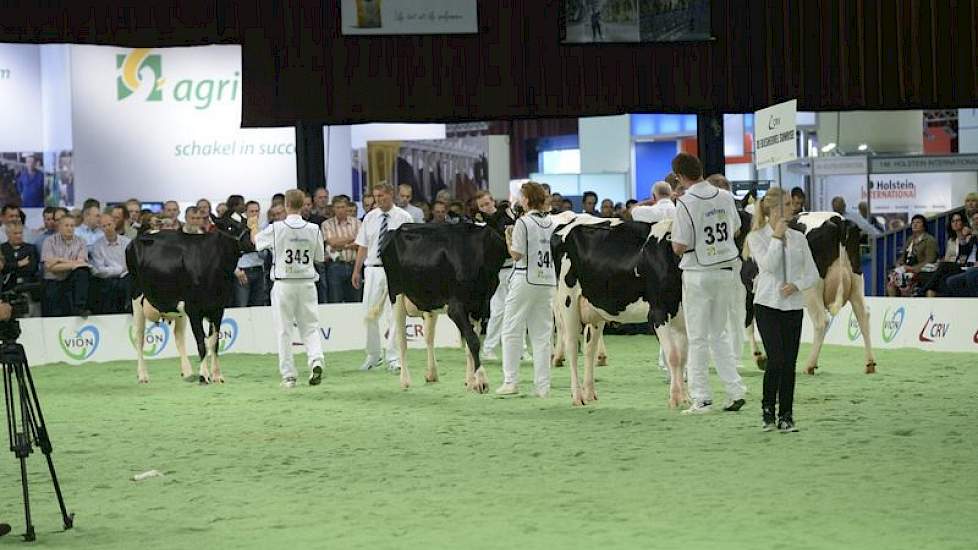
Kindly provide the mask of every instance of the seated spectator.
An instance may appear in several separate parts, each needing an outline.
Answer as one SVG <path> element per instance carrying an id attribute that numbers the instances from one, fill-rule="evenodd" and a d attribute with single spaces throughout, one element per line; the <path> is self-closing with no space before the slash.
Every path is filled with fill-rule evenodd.
<path id="1" fill-rule="evenodd" d="M 44 316 L 66 316 L 75 315 L 88 316 L 91 312 L 88 306 L 90 269 L 86 244 L 82 239 L 75 236 L 75 219 L 71 216 L 63 216 L 59 223 L 59 232 L 45 240 L 40 259 L 44 265 L 44 284 L 42 306 Z"/>
<path id="2" fill-rule="evenodd" d="M 57 232 L 57 222 L 54 215 L 60 210 L 58 207 L 45 207 L 43 211 L 43 227 L 31 232 L 29 241 L 36 246 L 39 251 L 44 239 Z"/>
<path id="3" fill-rule="evenodd" d="M 424 223 L 424 214 L 422 210 L 411 202 L 413 195 L 413 187 L 409 184 L 403 183 L 398 186 L 397 205 L 404 210 L 410 215 L 415 223 Z"/>
<path id="4" fill-rule="evenodd" d="M 615 217 L 614 206 L 614 202 L 610 199 L 605 199 L 601 201 L 600 212 L 600 216 L 604 218 L 610 218 Z"/>
<path id="5" fill-rule="evenodd" d="M 22 225 L 25 223 L 26 217 L 18 206 L 10 204 L 6 204 L 0 211 L 0 239 L 0 243 L 7 242 L 8 238 L 6 232 L 6 227 L 8 224 L 19 223 Z"/>
<path id="6" fill-rule="evenodd" d="M 911 234 L 905 247 L 904 252 L 898 260 L 896 267 L 890 272 L 887 285 L 887 295 L 892 297 L 901 296 L 912 296 L 918 281 L 917 275 L 925 265 L 936 263 L 938 255 L 938 244 L 935 238 L 926 231 L 926 220 L 923 215 L 914 215 L 911 221 Z"/>
<path id="7" fill-rule="evenodd" d="M 182 229 L 184 233 L 195 234 L 202 234 L 205 232 L 203 226 L 203 219 L 196 206 L 190 206 L 185 209 L 185 222 Z"/>
<path id="8" fill-rule="evenodd" d="M 327 246 L 327 253 L 332 260 L 327 264 L 327 271 L 329 298 L 329 303 L 358 302 L 362 300 L 362 291 L 353 287 L 352 278 L 358 247 L 355 242 L 361 223 L 350 211 L 355 207 L 345 196 L 341 195 L 334 198 L 332 206 L 334 217 L 324 222 L 322 229 Z"/>
<path id="9" fill-rule="evenodd" d="M 448 219 L 448 206 L 444 201 L 436 200 L 433 204 L 431 213 L 432 215 L 430 223 L 447 223 Z"/>
<path id="10" fill-rule="evenodd" d="M 600 215 L 596 208 L 598 197 L 596 193 L 592 191 L 584 191 L 582 199 L 582 213 L 589 214 L 597 217 Z"/>
<path id="11" fill-rule="evenodd" d="M 201 220 L 201 228 L 206 233 L 212 232 L 215 228 L 211 219 L 212 209 L 210 201 L 202 198 L 203 199 L 198 200 L 196 204 L 197 210 Z"/>
<path id="12" fill-rule="evenodd" d="M 964 210 L 966 218 L 970 220 L 978 213 L 978 192 L 972 192 L 967 194 L 964 203 Z"/>
<path id="13" fill-rule="evenodd" d="M 0 255 L 3 265 L 2 269 L 3 291 L 11 290 L 24 283 L 32 283 L 37 281 L 38 269 L 40 258 L 39 250 L 32 244 L 24 243 L 24 226 L 18 222 L 5 225 L 8 241 L 0 245 Z M 32 297 L 39 300 L 39 293 Z"/>
<path id="14" fill-rule="evenodd" d="M 654 223 L 667 219 L 673 219 L 675 215 L 676 207 L 671 198 L 673 190 L 669 183 L 665 181 L 658 181 L 653 185 L 652 192 L 652 205 L 637 203 L 631 208 L 630 212 L 631 218 L 635 221 L 650 223 Z"/>
<path id="15" fill-rule="evenodd" d="M 242 255 L 239 259 L 235 273 L 235 281 L 232 307 L 244 307 L 269 305 L 264 302 L 266 294 L 266 283 L 264 269 L 264 260 L 259 252 L 251 252 Z M 260 214 L 260 204 L 254 201 L 250 201 L 241 205 L 245 207 L 244 215 L 246 219 L 257 219 Z M 228 203 L 230 207 L 238 202 L 229 198 Z"/>
<path id="16" fill-rule="evenodd" d="M 92 291 L 95 295 L 95 312 L 102 314 L 117 314 L 131 311 L 130 293 L 130 280 L 126 263 L 125 252 L 130 240 L 127 236 L 117 234 L 115 219 L 110 215 L 101 215 L 101 226 L 104 235 L 93 246 L 90 262 L 92 274 L 94 278 Z"/>
<path id="17" fill-rule="evenodd" d="M 83 223 L 75 229 L 75 235 L 84 241 L 89 248 L 89 252 L 91 252 L 91 247 L 103 236 L 103 232 L 100 226 L 100 207 L 95 204 L 90 204 L 83 209 L 82 220 Z"/>
<path id="18" fill-rule="evenodd" d="M 950 292 L 946 285 L 949 278 L 962 272 L 964 268 L 970 267 L 975 264 L 976 240 L 971 228 L 963 212 L 957 212 L 951 215 L 947 232 L 949 236 L 946 246 L 946 253 L 934 272 L 920 273 L 921 283 L 916 294 L 931 297 L 941 295 L 949 295 Z"/>
<path id="19" fill-rule="evenodd" d="M 110 214 L 116 222 L 115 229 L 117 234 L 125 236 L 131 240 L 136 237 L 137 230 L 130 225 L 129 220 L 128 211 L 124 205 L 116 205 L 111 208 Z"/>

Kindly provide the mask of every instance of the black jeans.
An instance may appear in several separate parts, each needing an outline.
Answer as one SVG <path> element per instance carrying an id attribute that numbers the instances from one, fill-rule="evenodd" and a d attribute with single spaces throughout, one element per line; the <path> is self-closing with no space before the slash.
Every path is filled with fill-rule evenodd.
<path id="1" fill-rule="evenodd" d="M 95 284 L 92 290 L 96 292 L 97 298 L 97 302 L 94 309 L 96 313 L 103 314 L 112 314 L 131 313 L 130 286 L 130 279 L 128 274 L 124 277 L 100 278 L 93 279 Z"/>
<path id="2" fill-rule="evenodd" d="M 64 281 L 45 280 L 44 286 L 43 315 L 55 317 L 77 315 L 81 310 L 88 309 L 90 272 L 88 268 L 79 268 L 73 270 Z"/>
<path id="3" fill-rule="evenodd" d="M 774 412 L 775 404 L 779 403 L 778 417 L 792 416 L 795 381 L 795 372 L 800 340 L 803 317 L 803 310 L 784 311 L 767 307 L 759 304 L 755 304 L 755 319 L 768 359 L 764 376 L 763 389 L 762 409 Z"/>
<path id="4" fill-rule="evenodd" d="M 362 289 L 354 289 L 352 285 L 352 276 L 354 265 L 350 263 L 334 261 L 327 265 L 327 273 L 329 289 L 329 303 L 358 302 L 362 301 Z"/>

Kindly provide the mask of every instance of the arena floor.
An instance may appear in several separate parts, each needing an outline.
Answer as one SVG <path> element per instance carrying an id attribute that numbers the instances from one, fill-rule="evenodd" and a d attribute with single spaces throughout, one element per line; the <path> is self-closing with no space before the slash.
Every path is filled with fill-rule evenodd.
<path id="1" fill-rule="evenodd" d="M 200 548 L 787 548 L 973 548 L 978 532 L 974 512 L 978 499 L 978 366 L 973 355 L 878 351 L 879 375 L 863 375 L 860 349 L 827 347 L 820 376 L 798 378 L 796 413 L 800 434 L 762 433 L 759 428 L 760 371 L 748 370 L 749 406 L 741 412 L 685 417 L 667 409 L 665 379 L 652 362 L 658 350 L 652 337 L 608 337 L 611 366 L 599 369 L 598 405 L 571 409 L 567 368 L 554 371 L 554 394 L 548 401 L 529 397 L 505 399 L 463 393 L 461 351 L 441 349 L 442 383 L 423 385 L 423 351 L 411 352 L 417 388 L 402 393 L 395 377 L 383 372 L 358 373 L 361 352 L 331 354 L 324 387 L 280 390 L 273 356 L 229 356 L 223 366 L 230 383 L 221 387 L 196 387 L 180 381 L 175 361 L 151 362 L 152 385 L 137 386 L 134 362 L 39 368 L 34 373 L 55 447 L 55 458 L 69 507 L 76 513 L 76 529 L 64 533 L 42 456 L 30 458 L 37 547 L 151 549 Z M 12 453 L 1 461 L 0 519 L 23 531 L 18 468 Z M 134 483 L 133 475 L 154 468 L 167 476 Z M 22 547 L 14 533 L 0 540 L 0 547 Z M 489 365 L 493 389 L 500 381 L 499 363 Z"/>

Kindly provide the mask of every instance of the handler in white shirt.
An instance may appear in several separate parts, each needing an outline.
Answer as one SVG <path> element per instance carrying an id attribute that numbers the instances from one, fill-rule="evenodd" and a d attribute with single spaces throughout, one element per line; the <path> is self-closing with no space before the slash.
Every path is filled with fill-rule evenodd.
<path id="1" fill-rule="evenodd" d="M 753 229 L 747 238 L 747 248 L 759 266 L 754 300 L 756 321 L 768 358 L 763 387 L 762 414 L 764 431 L 772 431 L 775 427 L 775 404 L 779 404 L 777 428 L 784 433 L 797 431 L 794 422 L 792 409 L 795 381 L 795 369 L 800 339 L 805 302 L 803 292 L 816 284 L 819 276 L 805 234 L 787 227 L 782 212 L 790 212 L 791 197 L 780 188 L 771 188 L 760 203 L 753 221 Z"/>
<path id="2" fill-rule="evenodd" d="M 633 220 L 641 222 L 654 223 L 667 219 L 674 219 L 676 210 L 675 204 L 671 201 L 672 188 L 666 181 L 657 181 L 653 186 L 652 191 L 652 195 L 655 201 L 653 205 L 639 205 L 633 206 L 630 212 Z"/>
<path id="3" fill-rule="evenodd" d="M 391 327 L 391 310 L 386 275 L 379 254 L 380 247 L 392 237 L 394 231 L 403 224 L 413 222 L 412 216 L 402 209 L 394 205 L 393 187 L 385 182 L 373 186 L 372 193 L 376 207 L 368 212 L 363 220 L 355 242 L 359 246 L 352 278 L 353 288 L 360 289 L 364 284 L 364 305 L 367 311 L 382 305 L 388 328 L 387 361 L 388 370 L 396 374 L 400 368 L 395 342 L 395 327 Z M 360 370 L 369 370 L 380 365 L 381 359 L 381 348 L 379 326 L 379 319 L 365 319 L 367 332 L 366 359 Z M 404 331 L 404 326 L 396 329 Z"/>

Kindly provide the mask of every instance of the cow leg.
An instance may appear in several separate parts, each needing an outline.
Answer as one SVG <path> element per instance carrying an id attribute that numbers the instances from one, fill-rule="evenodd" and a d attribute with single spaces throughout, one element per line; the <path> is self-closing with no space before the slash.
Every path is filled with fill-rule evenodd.
<path id="1" fill-rule="evenodd" d="M 400 365 L 400 387 L 404 390 L 408 389 L 411 385 L 411 379 L 406 357 L 406 342 L 405 325 L 407 314 L 407 307 L 405 303 L 406 297 L 402 294 L 398 294 L 393 305 L 392 319 L 389 330 L 396 331 L 395 337 Z"/>
<path id="2" fill-rule="evenodd" d="M 555 299 L 553 310 L 555 330 L 552 364 L 554 368 L 564 367 L 564 363 L 565 351 L 563 342 L 564 336 L 563 316 L 561 314 L 560 308 L 563 307 L 559 300 Z"/>
<path id="3" fill-rule="evenodd" d="M 585 403 L 598 400 L 595 389 L 594 375 L 595 365 L 599 348 L 599 344 L 605 323 L 601 320 L 600 322 L 587 324 L 585 328 L 585 372 L 583 390 L 583 398 Z"/>
<path id="4" fill-rule="evenodd" d="M 143 384 L 149 383 L 149 379 L 148 372 L 146 368 L 144 353 L 146 316 L 144 312 L 141 297 L 138 297 L 132 301 L 133 313 L 133 327 L 132 327 L 137 355 L 137 377 L 138 383 Z"/>
<path id="5" fill-rule="evenodd" d="M 181 377 L 186 381 L 196 381 L 187 353 L 186 344 L 186 337 L 187 319 L 185 315 L 177 317 L 174 321 L 174 335 L 175 343 L 178 353 L 180 364 Z"/>
<path id="6" fill-rule="evenodd" d="M 210 347 L 209 351 L 211 360 L 211 381 L 222 385 L 225 381 L 221 372 L 218 356 L 219 348 L 219 334 L 223 313 L 215 314 L 216 321 L 211 322 L 211 335 L 207 341 Z"/>
<path id="7" fill-rule="evenodd" d="M 208 354 L 206 338 L 203 327 L 203 318 L 201 313 L 196 311 L 188 311 L 187 314 L 190 325 L 195 338 L 198 352 L 198 356 L 201 362 L 198 374 L 198 380 L 200 384 L 205 384 L 209 383 L 209 376 L 207 376 L 206 361 Z"/>
<path id="8" fill-rule="evenodd" d="M 467 365 L 466 380 L 468 389 L 481 393 L 488 391 L 488 379 L 479 357 L 480 345 L 479 338 L 475 331 L 464 306 L 461 302 L 454 301 L 448 304 L 447 311 L 449 317 L 457 326 L 463 338 L 467 353 Z M 471 366 L 468 365 L 471 360 Z"/>
<path id="9" fill-rule="evenodd" d="M 813 344 L 804 370 L 805 374 L 814 375 L 817 368 L 818 359 L 823 342 L 828 329 L 828 319 L 824 303 L 822 298 L 824 285 L 820 280 L 816 285 L 814 289 L 804 291 L 806 307 L 813 324 Z"/>
<path id="10" fill-rule="evenodd" d="M 851 276 L 849 301 L 852 309 L 856 317 L 863 338 L 865 351 L 865 374 L 872 374 L 876 372 L 876 362 L 872 349 L 869 313 L 866 307 L 864 297 L 864 281 L 862 275 L 853 273 Z"/>
<path id="11" fill-rule="evenodd" d="M 750 323 L 745 330 L 747 339 L 749 343 L 751 352 L 758 369 L 763 371 L 766 369 L 767 357 L 766 357 L 758 344 L 755 332 L 755 324 L 752 319 Z"/>
<path id="12" fill-rule="evenodd" d="M 656 330 L 661 345 L 665 351 L 666 361 L 670 375 L 670 393 L 668 404 L 671 409 L 676 408 L 688 401 L 684 383 L 684 370 L 687 356 L 688 344 L 686 334 L 681 320 L 674 318 Z"/>
<path id="13" fill-rule="evenodd" d="M 607 366 L 607 351 L 604 339 L 603 328 L 598 332 L 597 339 L 597 366 Z"/>
<path id="14" fill-rule="evenodd" d="M 423 317 L 427 358 L 427 364 L 426 381 L 430 383 L 438 382 L 438 371 L 436 358 L 434 352 L 436 323 L 438 314 L 434 313 L 424 312 Z"/>

